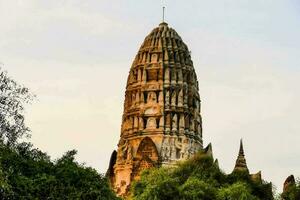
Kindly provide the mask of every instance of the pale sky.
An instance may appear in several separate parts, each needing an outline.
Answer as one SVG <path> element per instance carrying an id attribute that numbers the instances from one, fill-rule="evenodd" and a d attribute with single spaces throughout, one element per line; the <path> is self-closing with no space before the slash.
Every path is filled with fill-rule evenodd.
<path id="1" fill-rule="evenodd" d="M 126 80 L 133 59 L 146 35 L 162 21 L 162 1 L 129 0 L 0 0 L 0 61 L 8 72 L 14 79 L 28 87 L 37 95 L 37 100 L 27 109 L 26 120 L 32 131 L 32 141 L 35 146 L 47 152 L 54 159 L 60 156 L 66 151 L 74 148 L 79 151 L 77 158 L 102 173 L 106 171 L 111 153 L 116 147 L 119 138 Z M 288 175 L 293 174 L 300 177 L 300 128 L 299 124 L 300 104 L 300 2 L 296 0 L 188 0 L 166 0 L 166 20 L 181 36 L 192 52 L 192 57 L 200 86 L 205 145 L 212 142 L 214 156 L 219 159 L 220 167 L 229 174 L 234 167 L 239 145 L 239 139 L 243 138 L 246 157 L 249 169 L 254 173 L 262 169 L 263 178 L 274 183 L 281 192 L 283 182 Z"/>

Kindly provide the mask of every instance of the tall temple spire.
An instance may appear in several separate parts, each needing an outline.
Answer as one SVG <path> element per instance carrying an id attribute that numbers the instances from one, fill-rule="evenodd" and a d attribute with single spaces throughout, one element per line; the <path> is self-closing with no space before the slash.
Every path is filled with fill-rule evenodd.
<path id="1" fill-rule="evenodd" d="M 130 68 L 126 87 L 120 139 L 117 151 L 112 156 L 109 172 L 109 179 L 113 188 L 119 196 L 124 196 L 128 195 L 132 181 L 139 179 L 142 171 L 150 167 L 169 166 L 175 165 L 178 161 L 185 160 L 191 157 L 199 151 L 203 150 L 202 133 L 202 129 L 201 104 L 199 92 L 199 87 L 195 70 L 188 48 L 178 33 L 166 23 L 162 22 L 147 35 L 139 50 Z"/>
<path id="2" fill-rule="evenodd" d="M 236 162 L 235 166 L 233 171 L 245 171 L 249 172 L 246 161 L 244 153 L 243 144 L 242 138 L 240 141 L 240 147 L 238 156 Z"/>

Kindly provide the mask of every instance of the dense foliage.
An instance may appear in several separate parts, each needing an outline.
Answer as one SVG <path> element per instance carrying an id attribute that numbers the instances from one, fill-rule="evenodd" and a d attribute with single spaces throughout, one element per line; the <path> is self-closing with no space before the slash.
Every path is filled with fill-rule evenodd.
<path id="1" fill-rule="evenodd" d="M 166 168 L 152 169 L 144 171 L 141 177 L 140 181 L 135 182 L 132 187 L 132 198 L 138 200 L 216 200 L 259 200 L 257 199 L 269 200 L 273 199 L 272 188 L 271 184 L 258 181 L 253 181 L 246 172 L 237 172 L 226 176 L 219 168 L 218 166 L 214 164 L 212 158 L 202 153 L 200 153 L 193 158 L 180 164 L 174 168 Z"/>
<path id="2" fill-rule="evenodd" d="M 32 148 L 30 144 L 24 143 L 17 145 L 15 149 L 11 149 L 5 145 L 0 146 L 0 199 L 72 199 L 108 199 L 106 200 L 116 199 L 113 193 L 110 189 L 106 178 L 99 174 L 93 169 L 80 164 L 76 162 L 74 157 L 76 153 L 75 150 L 67 152 L 59 159 L 54 162 L 52 162 L 46 154 L 37 149 Z"/>
<path id="3" fill-rule="evenodd" d="M 60 159 L 53 162 L 47 154 L 33 147 L 30 143 L 20 142 L 24 137 L 30 137 L 29 130 L 24 121 L 24 105 L 32 101 L 33 96 L 26 87 L 19 85 L 12 79 L 0 68 L 0 199 L 7 200 L 25 200 L 37 199 L 41 200 L 46 199 L 60 200 L 75 199 L 85 199 L 89 200 L 93 199 L 110 200 L 117 199 L 111 190 L 105 177 L 99 174 L 93 169 L 85 166 L 75 161 L 76 150 L 66 152 Z"/>
<path id="4" fill-rule="evenodd" d="M 32 100 L 33 96 L 26 87 L 20 85 L 8 76 L 7 73 L 0 68 L 0 141 L 12 147 L 17 141 L 17 140 L 24 136 L 29 136 L 29 128 L 25 125 L 24 120 L 24 104 L 28 103 Z"/>

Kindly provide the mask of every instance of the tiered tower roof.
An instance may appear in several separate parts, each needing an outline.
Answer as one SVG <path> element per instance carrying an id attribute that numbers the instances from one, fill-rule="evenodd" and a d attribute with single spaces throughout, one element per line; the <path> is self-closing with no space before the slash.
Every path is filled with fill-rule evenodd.
<path id="1" fill-rule="evenodd" d="M 151 167 L 165 165 L 171 165 L 178 160 L 187 159 L 202 148 L 202 122 L 200 112 L 200 98 L 198 90 L 198 83 L 190 53 L 187 46 L 176 31 L 169 27 L 167 23 L 162 22 L 147 36 L 139 49 L 130 69 L 127 81 L 121 130 L 121 135 L 117 153 L 113 170 L 111 181 L 118 194 L 123 195 L 127 190 L 132 180 L 138 178 L 141 170 Z"/>

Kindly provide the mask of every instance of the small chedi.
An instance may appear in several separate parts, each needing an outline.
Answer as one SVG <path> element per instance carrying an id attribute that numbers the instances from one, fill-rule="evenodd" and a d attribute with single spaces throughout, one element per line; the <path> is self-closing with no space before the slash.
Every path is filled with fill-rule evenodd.
<path id="1" fill-rule="evenodd" d="M 242 171 L 247 172 L 250 176 L 252 180 L 260 182 L 262 181 L 261 175 L 261 171 L 255 174 L 249 174 L 249 170 L 247 166 L 246 160 L 244 152 L 243 143 L 241 139 L 240 141 L 240 146 L 238 155 L 235 166 L 233 172 L 237 172 Z"/>
<path id="2" fill-rule="evenodd" d="M 210 144 L 203 150 L 201 107 L 198 83 L 190 52 L 187 46 L 175 30 L 169 27 L 167 23 L 162 22 L 158 27 L 154 28 L 150 34 L 146 37 L 139 50 L 134 60 L 129 72 L 125 94 L 124 109 L 121 128 L 121 134 L 117 150 L 112 153 L 107 174 L 113 188 L 119 196 L 126 196 L 133 180 L 139 179 L 141 171 L 148 168 L 173 165 L 178 161 L 188 159 L 200 150 L 204 151 L 212 156 L 212 149 Z M 244 156 L 243 148 L 241 142 L 241 150 L 236 165 L 235 170 L 248 170 Z M 253 175 L 260 178 L 260 174 Z"/>

